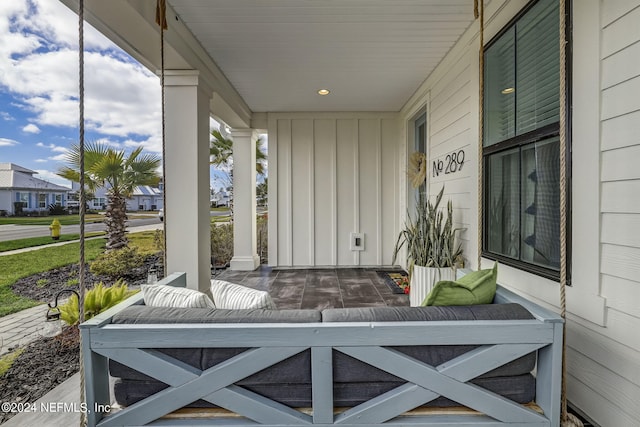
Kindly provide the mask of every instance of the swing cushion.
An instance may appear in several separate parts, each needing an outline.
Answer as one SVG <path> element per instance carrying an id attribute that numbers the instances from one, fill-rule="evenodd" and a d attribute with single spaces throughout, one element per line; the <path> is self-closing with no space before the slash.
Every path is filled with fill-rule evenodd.
<path id="1" fill-rule="evenodd" d="M 207 295 L 201 292 L 194 290 L 185 288 L 181 288 L 165 285 L 142 285 L 141 289 L 146 306 L 153 307 L 195 308 L 215 308 L 215 305 Z"/>
<path id="2" fill-rule="evenodd" d="M 467 305 L 488 304 L 492 303 L 496 292 L 497 270 L 497 262 L 492 269 L 481 270 L 469 273 L 455 281 L 451 281 L 445 280 L 437 282 L 422 304 L 424 306 L 454 306 Z"/>
<path id="3" fill-rule="evenodd" d="M 237 284 L 232 283 L 221 280 L 211 280 L 211 291 L 213 298 L 216 307 L 222 309 L 259 309 L 276 310 L 277 308 L 267 292 L 254 289 Z"/>

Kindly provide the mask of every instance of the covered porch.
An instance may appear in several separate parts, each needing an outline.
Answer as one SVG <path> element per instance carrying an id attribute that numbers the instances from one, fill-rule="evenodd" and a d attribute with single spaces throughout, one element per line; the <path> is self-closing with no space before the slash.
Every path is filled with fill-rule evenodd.
<path id="1" fill-rule="evenodd" d="M 391 266 L 395 241 L 414 196 L 406 181 L 407 155 L 415 150 L 413 131 L 407 130 L 401 112 L 412 95 L 463 35 L 475 32 L 473 1 L 461 0 L 450 2 L 416 2 L 399 5 L 383 1 L 369 1 L 364 9 L 361 5 L 277 1 L 270 4 L 167 1 L 168 29 L 164 33 L 165 49 L 166 138 L 165 217 L 168 271 L 186 271 L 190 288 L 205 290 L 210 275 L 209 224 L 209 117 L 213 117 L 230 127 L 233 141 L 234 253 L 231 270 L 255 271 L 259 262 L 256 252 L 255 142 L 260 133 L 268 134 L 269 176 L 269 266 L 276 267 L 314 268 Z M 160 74 L 159 28 L 155 22 L 155 1 L 122 1 L 108 4 L 90 0 L 86 3 L 88 21 L 151 70 Z M 456 220 L 462 227 L 470 220 L 457 215 Z M 78 1 L 61 0 L 74 9 Z M 324 88 L 329 95 L 318 94 Z"/>
<path id="2" fill-rule="evenodd" d="M 432 199 L 443 186 L 454 207 L 454 227 L 460 227 L 466 267 L 479 270 L 501 260 L 499 282 L 527 299 L 556 311 L 560 308 L 556 246 L 540 257 L 532 229 L 517 230 L 508 215 L 490 217 L 502 205 L 481 187 L 492 180 L 482 169 L 493 159 L 512 156 L 500 179 L 513 178 L 512 191 L 543 178 L 533 169 L 524 173 L 526 144 L 537 149 L 542 137 L 535 130 L 518 140 L 514 116 L 502 115 L 502 102 L 519 90 L 501 72 L 530 69 L 550 58 L 549 51 L 537 52 L 537 39 L 529 44 L 529 66 L 516 67 L 516 50 L 506 36 L 529 10 L 550 9 L 554 0 L 485 0 L 484 47 L 503 46 L 494 50 L 494 107 L 493 123 L 504 123 L 510 146 L 493 145 L 483 126 L 480 96 L 480 24 L 474 17 L 472 0 L 433 1 L 301 2 L 294 0 L 243 1 L 215 0 L 207 1 L 167 0 L 168 28 L 165 35 L 167 271 L 186 271 L 188 288 L 207 290 L 210 278 L 209 213 L 209 120 L 211 116 L 231 127 L 234 146 L 234 254 L 231 264 L 232 271 L 256 271 L 255 141 L 260 133 L 268 134 L 269 174 L 269 265 L 275 269 L 332 269 L 340 286 L 340 268 L 389 267 L 392 263 L 393 246 L 417 195 L 407 179 L 408 157 L 417 150 L 427 155 L 425 194 Z M 636 402 L 640 396 L 640 340 L 630 332 L 640 327 L 638 304 L 638 216 L 640 208 L 634 197 L 640 177 L 633 161 L 638 156 L 637 124 L 640 69 L 638 61 L 640 0 L 570 2 L 571 50 L 568 60 L 568 131 L 571 141 L 570 233 L 565 243 L 570 250 L 571 285 L 567 290 L 568 395 L 570 403 L 602 425 L 634 425 L 640 421 Z M 155 22 L 155 0 L 87 0 L 88 21 L 152 71 L 160 73 L 160 31 Z M 512 200 L 518 223 L 532 226 L 525 218 L 542 210 L 524 198 L 535 190 Z M 278 281 L 259 272 L 228 274 L 257 286 Z M 560 127 L 554 120 L 539 129 L 553 145 Z M 488 246 L 489 229 L 502 231 L 497 249 Z M 541 18 L 550 27 L 541 34 L 555 34 L 555 23 Z M 76 11 L 78 0 L 60 0 Z M 543 166 L 555 165 L 554 151 Z M 524 81 L 539 82 L 535 73 Z M 514 240 L 523 250 L 508 247 Z M 555 234 L 555 222 L 546 235 Z M 396 263 L 406 266 L 406 257 Z"/>

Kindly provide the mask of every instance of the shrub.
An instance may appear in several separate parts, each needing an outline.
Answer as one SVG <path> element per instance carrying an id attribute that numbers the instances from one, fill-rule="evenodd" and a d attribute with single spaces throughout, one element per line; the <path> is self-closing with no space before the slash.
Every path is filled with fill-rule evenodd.
<path id="1" fill-rule="evenodd" d="M 257 216 L 257 249 L 261 264 L 266 264 L 268 261 L 268 219 L 267 214 Z"/>
<path id="2" fill-rule="evenodd" d="M 49 215 L 65 215 L 67 214 L 67 210 L 62 206 L 58 204 L 50 204 L 48 210 L 49 208 Z"/>
<path id="3" fill-rule="evenodd" d="M 139 291 L 129 291 L 126 283 L 120 279 L 113 286 L 105 287 L 102 282 L 97 285 L 92 289 L 86 292 L 84 304 L 85 321 L 104 311 L 114 306 Z M 70 325 L 76 325 L 79 321 L 79 312 L 78 297 L 74 294 L 66 303 L 59 307 L 61 315 L 61 319 Z"/>
<path id="4" fill-rule="evenodd" d="M 164 244 L 165 243 L 164 236 L 164 231 L 160 229 L 156 229 L 154 233 L 154 245 L 157 251 L 161 253 L 161 255 L 163 254 L 165 249 Z"/>
<path id="5" fill-rule="evenodd" d="M 107 251 L 97 257 L 95 261 L 90 266 L 90 270 L 93 274 L 100 275 L 104 275 L 112 277 L 120 277 L 129 273 L 130 271 L 143 265 L 145 259 L 138 253 L 137 249 L 125 247 L 120 249 Z"/>
<path id="6" fill-rule="evenodd" d="M 233 256 L 233 224 L 224 224 L 216 225 L 215 223 L 211 225 L 211 254 L 213 265 L 224 265 L 228 264 Z"/>

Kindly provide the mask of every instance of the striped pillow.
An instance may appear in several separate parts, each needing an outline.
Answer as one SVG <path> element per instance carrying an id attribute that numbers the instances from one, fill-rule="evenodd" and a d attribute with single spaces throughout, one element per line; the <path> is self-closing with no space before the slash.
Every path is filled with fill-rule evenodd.
<path id="1" fill-rule="evenodd" d="M 241 285 L 235 284 L 221 280 L 211 280 L 211 291 L 216 308 L 227 309 L 266 309 L 275 310 L 277 308 L 267 292 L 252 289 Z"/>
<path id="2" fill-rule="evenodd" d="M 196 308 L 217 308 L 212 300 L 205 294 L 195 290 L 164 285 L 141 285 L 142 294 L 144 299 L 145 305 L 152 307 Z"/>

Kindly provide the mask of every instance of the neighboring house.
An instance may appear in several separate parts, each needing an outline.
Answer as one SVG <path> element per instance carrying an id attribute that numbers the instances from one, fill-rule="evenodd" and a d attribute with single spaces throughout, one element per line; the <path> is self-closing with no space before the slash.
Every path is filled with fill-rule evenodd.
<path id="1" fill-rule="evenodd" d="M 229 206 L 231 198 L 230 197 L 231 193 L 221 188 L 217 193 L 212 190 L 212 195 L 210 200 L 213 207 L 225 206 Z"/>
<path id="2" fill-rule="evenodd" d="M 159 188 L 146 185 L 136 187 L 131 198 L 127 199 L 127 211 L 140 211 L 159 210 L 163 204 L 163 191 Z"/>
<path id="3" fill-rule="evenodd" d="M 66 206 L 68 188 L 45 181 L 34 176 L 38 173 L 36 172 L 12 163 L 0 163 L 0 211 L 12 216 L 21 210 L 24 212 L 41 212 L 48 211 L 50 205 L 55 205 Z"/>
<path id="4" fill-rule="evenodd" d="M 474 19 L 472 0 L 294 2 L 267 0 L 243 2 L 167 0 L 169 29 L 164 40 L 170 53 L 165 64 L 167 218 L 176 219 L 167 229 L 167 271 L 187 271 L 187 287 L 206 290 L 210 285 L 209 202 L 209 117 L 214 116 L 233 128 L 234 206 L 234 253 L 231 269 L 256 269 L 255 142 L 260 133 L 269 133 L 269 264 L 277 268 L 361 266 L 383 266 L 391 264 L 394 243 L 416 196 L 406 176 L 409 155 L 417 150 L 427 154 L 428 168 L 425 190 L 431 198 L 445 185 L 445 198 L 453 202 L 455 227 L 460 227 L 468 267 L 487 267 L 500 260 L 499 283 L 556 311 L 559 305 L 559 246 L 565 243 L 570 255 L 571 286 L 567 290 L 568 395 L 570 404 L 601 426 L 640 426 L 640 180 L 640 138 L 640 0 L 578 0 L 569 2 L 568 97 L 559 96 L 558 0 L 486 0 L 484 43 L 484 102 L 480 104 L 479 21 Z M 154 72 L 159 69 L 159 31 L 150 2 L 123 1 L 110 3 L 88 2 L 88 21 Z M 559 131 L 570 135 L 570 233 L 566 242 L 559 242 Z M 558 107 L 562 101 L 570 114 L 564 130 L 560 128 Z M 364 249 L 352 250 L 351 233 L 363 233 Z M 77 0 L 60 0 L 76 10 Z M 331 90 L 327 96 L 316 95 L 324 88 Z"/>
<path id="5" fill-rule="evenodd" d="M 135 188 L 132 197 L 128 198 L 126 207 L 128 211 L 142 211 L 159 210 L 163 204 L 162 182 L 159 187 L 143 186 L 139 186 Z M 108 203 L 108 188 L 98 188 L 93 194 L 92 198 L 87 201 L 88 209 L 95 210 L 101 210 L 105 209 Z M 79 187 L 79 183 L 72 182 L 73 193 L 77 194 Z M 75 201 L 78 197 L 71 196 Z"/>

